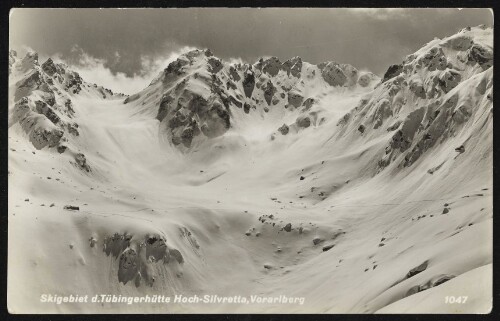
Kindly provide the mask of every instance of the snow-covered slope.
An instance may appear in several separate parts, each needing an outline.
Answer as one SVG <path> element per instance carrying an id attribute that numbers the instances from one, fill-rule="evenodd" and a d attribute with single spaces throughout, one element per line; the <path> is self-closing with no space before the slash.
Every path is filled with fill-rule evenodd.
<path id="1" fill-rule="evenodd" d="M 49 61 L 39 65 L 35 54 L 9 59 L 10 72 L 9 139 L 9 248 L 8 305 L 11 312 L 270 312 L 274 313 L 485 312 L 491 307 L 492 215 L 492 28 L 474 27 L 442 40 L 434 40 L 396 66 L 391 66 L 382 79 L 349 65 L 332 62 L 312 65 L 296 57 L 282 63 L 276 58 L 261 59 L 256 64 L 232 64 L 216 58 L 209 50 L 195 50 L 180 56 L 142 91 L 127 97 L 86 83 L 63 66 Z M 39 302 L 41 293 L 63 295 L 115 294 L 124 296 L 153 295 L 217 295 L 222 296 L 305 297 L 303 304 L 256 303 L 218 303 L 120 304 L 116 303 L 52 304 Z M 469 296 L 469 303 L 459 307 L 445 303 L 445 295 Z M 64 209 L 66 205 L 78 206 L 78 210 Z"/>

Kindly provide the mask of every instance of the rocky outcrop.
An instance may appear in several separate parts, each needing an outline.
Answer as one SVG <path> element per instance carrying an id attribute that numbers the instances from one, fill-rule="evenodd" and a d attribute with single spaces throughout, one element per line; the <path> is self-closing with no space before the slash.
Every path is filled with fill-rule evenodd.
<path id="1" fill-rule="evenodd" d="M 296 108 L 300 107 L 303 102 L 304 98 L 302 95 L 295 91 L 290 91 L 288 94 L 288 103 Z"/>
<path id="2" fill-rule="evenodd" d="M 483 70 L 485 70 L 489 68 L 493 65 L 493 52 L 488 50 L 480 45 L 474 44 L 469 50 L 467 54 L 467 56 L 468 62 L 472 64 L 476 63 L 480 65 Z"/>
<path id="3" fill-rule="evenodd" d="M 283 135 L 287 135 L 289 132 L 289 127 L 285 124 L 282 125 L 282 126 L 278 128 L 278 131 Z"/>
<path id="4" fill-rule="evenodd" d="M 347 78 L 343 71 L 338 64 L 337 64 L 333 62 L 329 62 L 320 66 L 321 72 L 321 74 L 323 78 L 329 85 L 337 87 L 338 86 L 344 86 L 347 82 Z"/>
<path id="5" fill-rule="evenodd" d="M 311 124 L 311 120 L 309 116 L 306 116 L 302 115 L 297 118 L 295 124 L 300 128 L 308 128 Z"/>
<path id="6" fill-rule="evenodd" d="M 74 94 L 78 94 L 82 89 L 82 85 L 83 81 L 79 74 L 76 72 L 71 71 L 67 73 L 67 79 L 66 77 L 65 87 L 66 91 L 70 92 Z"/>
<path id="7" fill-rule="evenodd" d="M 82 169 L 88 172 L 90 172 L 90 167 L 87 163 L 87 161 L 85 155 L 82 153 L 77 153 L 74 158 L 77 165 Z"/>
<path id="8" fill-rule="evenodd" d="M 13 66 L 16 60 L 17 56 L 17 52 L 14 50 L 10 50 L 9 53 L 9 74 L 10 76 L 12 66 Z"/>
<path id="9" fill-rule="evenodd" d="M 57 125 L 61 121 L 60 118 L 53 110 L 49 105 L 42 101 L 39 100 L 35 102 L 35 107 L 37 112 L 46 116 L 52 123 Z"/>
<path id="10" fill-rule="evenodd" d="M 267 59 L 262 62 L 262 72 L 267 74 L 271 76 L 271 77 L 275 77 L 278 73 L 279 72 L 281 67 L 281 63 L 277 57 L 272 57 L 268 59 Z"/>
<path id="11" fill-rule="evenodd" d="M 242 79 L 241 78 L 238 73 L 234 66 L 230 66 L 229 71 L 230 76 L 234 81 L 238 82 Z"/>
<path id="12" fill-rule="evenodd" d="M 273 85 L 271 81 L 268 81 L 264 87 L 262 88 L 264 92 L 264 96 L 265 100 L 266 101 L 268 106 L 271 105 L 272 100 L 274 95 L 277 90 L 276 89 Z"/>
<path id="13" fill-rule="evenodd" d="M 250 98 L 252 95 L 253 91 L 255 87 L 255 77 L 253 73 L 254 72 L 247 72 L 244 77 L 242 85 L 243 85 L 244 92 L 246 96 L 246 97 Z"/>
<path id="14" fill-rule="evenodd" d="M 48 58 L 47 61 L 42 64 L 42 70 L 48 75 L 52 77 L 54 74 L 58 72 L 58 67 L 57 69 L 56 65 L 51 58 Z"/>
<path id="15" fill-rule="evenodd" d="M 308 111 L 316 102 L 317 101 L 313 98 L 309 98 L 305 100 L 302 104 L 303 108 L 304 106 L 304 111 Z"/>
<path id="16" fill-rule="evenodd" d="M 388 68 L 383 77 L 382 82 L 385 82 L 390 79 L 399 75 L 403 70 L 403 65 L 401 64 L 394 64 L 396 65 L 392 65 Z"/>
<path id="17" fill-rule="evenodd" d="M 219 72 L 223 67 L 221 60 L 213 57 L 211 57 L 208 59 L 209 69 L 208 67 L 209 72 L 215 74 Z"/>
<path id="18" fill-rule="evenodd" d="M 106 236 L 102 242 L 103 244 L 102 248 L 104 253 L 108 256 L 112 256 L 119 259 L 118 261 L 117 276 L 118 282 L 125 284 L 131 282 L 136 288 L 145 285 L 151 287 L 153 286 L 157 278 L 163 275 L 156 275 L 152 267 L 157 264 L 162 264 L 166 267 L 171 264 L 184 264 L 184 259 L 180 251 L 168 245 L 166 238 L 157 234 L 153 234 L 138 236 L 131 235 L 126 233 L 122 234 L 116 233 L 114 235 Z M 95 248 L 95 243 L 99 241 L 94 239 L 94 246 L 90 246 Z M 177 276 L 180 277 L 182 273 L 176 272 Z"/>
<path id="19" fill-rule="evenodd" d="M 291 74 L 293 77 L 300 78 L 302 69 L 302 59 L 299 57 L 295 57 L 291 59 L 286 61 L 282 64 L 281 69 L 283 70 L 289 75 Z"/>

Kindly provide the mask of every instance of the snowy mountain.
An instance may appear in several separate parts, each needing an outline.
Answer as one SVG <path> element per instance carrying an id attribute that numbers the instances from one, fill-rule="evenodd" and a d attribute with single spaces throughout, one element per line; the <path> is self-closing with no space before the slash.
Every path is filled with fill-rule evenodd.
<path id="1" fill-rule="evenodd" d="M 255 117 L 266 119 L 273 118 L 272 123 L 279 117 L 291 123 L 282 125 L 283 130 L 292 126 L 295 132 L 312 124 L 315 126 L 321 122 L 321 108 L 315 108 L 322 103 L 318 97 L 340 92 L 353 91 L 360 88 L 367 91 L 377 83 L 378 77 L 371 73 L 358 71 L 353 66 L 331 62 L 323 63 L 317 66 L 302 61 L 301 57 L 295 57 L 282 63 L 277 57 L 261 58 L 256 64 L 229 64 L 216 57 L 208 49 L 190 51 L 171 63 L 149 87 L 138 93 L 127 98 L 124 103 L 137 105 L 146 112 L 155 114 L 171 143 L 183 151 L 199 145 L 209 139 L 224 135 L 228 130 L 256 122 Z"/>
<path id="2" fill-rule="evenodd" d="M 64 64 L 56 63 L 50 58 L 40 66 L 38 59 L 38 53 L 28 52 L 24 58 L 18 58 L 16 52 L 12 50 L 9 53 L 9 74 L 10 78 L 9 87 L 9 127 L 18 123 L 35 148 L 39 150 L 47 147 L 55 149 L 60 153 L 64 152 L 72 145 L 73 137 L 79 136 L 78 124 L 73 107 L 72 97 L 76 95 L 105 99 L 117 99 L 122 98 L 126 95 L 114 93 L 110 90 L 98 85 L 85 82 L 78 73 L 70 70 Z M 73 152 L 73 147 L 67 152 L 73 154 L 76 162 L 82 169 L 89 170 L 83 154 Z"/>
<path id="3" fill-rule="evenodd" d="M 210 50 L 194 50 L 179 56 L 141 91 L 128 97 L 84 80 L 75 71 L 50 59 L 40 65 L 36 52 L 21 58 L 11 51 L 9 57 L 9 243 L 8 305 L 11 312 L 237 312 L 301 313 L 486 312 L 491 308 L 492 245 L 493 29 L 481 26 L 465 29 L 447 38 L 434 40 L 389 68 L 382 78 L 349 65 L 331 61 L 313 65 L 296 56 L 284 62 L 275 57 L 263 58 L 254 63 L 231 63 L 215 57 Z M 219 296 L 304 297 L 303 304 L 282 304 L 278 302 L 174 303 L 161 305 L 96 304 L 48 305 L 39 301 L 43 292 L 61 295 L 80 294 Z M 443 305 L 444 297 L 452 294 L 468 296 L 467 303 L 459 305 Z"/>

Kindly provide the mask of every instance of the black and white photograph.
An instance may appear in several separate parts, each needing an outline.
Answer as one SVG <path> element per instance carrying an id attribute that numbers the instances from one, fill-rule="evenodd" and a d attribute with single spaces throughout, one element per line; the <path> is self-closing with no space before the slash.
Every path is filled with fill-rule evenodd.
<path id="1" fill-rule="evenodd" d="M 486 8 L 58 8 L 17 8 L 9 10 L 7 111 L 8 213 L 7 310 L 14 314 L 489 314 L 493 304 L 493 10 Z"/>

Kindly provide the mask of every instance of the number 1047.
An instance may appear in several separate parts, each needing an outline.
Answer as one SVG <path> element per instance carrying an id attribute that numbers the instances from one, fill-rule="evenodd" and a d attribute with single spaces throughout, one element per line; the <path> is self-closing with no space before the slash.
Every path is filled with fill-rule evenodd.
<path id="1" fill-rule="evenodd" d="M 467 302 L 468 296 L 445 296 L 445 303 L 448 304 L 463 304 Z"/>

